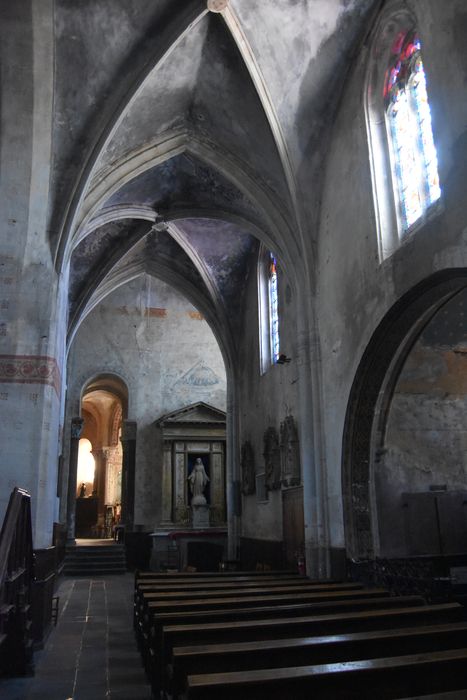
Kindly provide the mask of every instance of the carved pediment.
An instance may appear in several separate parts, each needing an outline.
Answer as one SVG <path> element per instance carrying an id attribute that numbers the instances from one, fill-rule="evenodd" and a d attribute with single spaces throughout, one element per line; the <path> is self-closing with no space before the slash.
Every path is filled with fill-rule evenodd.
<path id="1" fill-rule="evenodd" d="M 223 411 L 203 402 L 196 403 L 163 416 L 156 423 L 163 428 L 173 424 L 179 426 L 197 424 L 207 424 L 212 425 L 225 426 L 226 420 L 226 415 Z"/>

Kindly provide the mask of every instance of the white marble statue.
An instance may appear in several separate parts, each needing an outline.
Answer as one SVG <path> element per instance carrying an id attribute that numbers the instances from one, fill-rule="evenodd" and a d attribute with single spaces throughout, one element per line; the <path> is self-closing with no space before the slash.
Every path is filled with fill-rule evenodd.
<path id="1" fill-rule="evenodd" d="M 190 482 L 190 488 L 192 495 L 192 505 L 204 505 L 206 502 L 204 491 L 208 482 L 210 480 L 206 473 L 204 465 L 201 458 L 197 458 L 191 473 L 188 477 L 188 481 Z"/>

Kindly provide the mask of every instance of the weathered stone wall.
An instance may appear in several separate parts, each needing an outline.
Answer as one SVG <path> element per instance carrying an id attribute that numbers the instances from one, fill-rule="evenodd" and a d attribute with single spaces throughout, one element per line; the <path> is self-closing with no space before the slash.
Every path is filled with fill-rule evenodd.
<path id="1" fill-rule="evenodd" d="M 380 547 L 382 556 L 402 556 L 407 554 L 407 536 L 402 499 L 402 493 L 428 492 L 433 487 L 445 487 L 447 491 L 467 489 L 467 425 L 465 419 L 467 403 L 467 294 L 464 290 L 443 307 L 431 321 L 408 356 L 396 386 L 390 409 L 382 454 L 375 466 L 375 478 Z"/>
<path id="2" fill-rule="evenodd" d="M 245 331 L 239 365 L 244 369 L 240 381 L 239 399 L 240 411 L 240 444 L 248 440 L 253 447 L 255 471 L 257 474 L 265 471 L 264 447 L 264 434 L 268 428 L 274 427 L 280 440 L 280 424 L 289 413 L 298 421 L 300 417 L 297 386 L 300 359 L 297 343 L 294 293 L 278 259 L 278 276 L 280 352 L 291 358 L 291 362 L 282 365 L 272 364 L 263 375 L 260 369 L 260 357 L 258 305 L 258 281 L 255 267 L 249 277 L 246 293 Z M 256 494 L 243 496 L 242 507 L 242 537 L 260 540 L 282 540 L 282 505 L 280 488 L 269 491 L 267 501 L 258 502 Z"/>
<path id="3" fill-rule="evenodd" d="M 220 18 L 210 18 L 179 42 L 180 51 L 168 52 L 162 75 L 154 73 L 138 93 L 96 167 L 100 175 L 113 174 L 112 162 L 156 141 L 165 129 L 189 127 L 209 144 L 210 163 L 250 193 L 262 206 L 244 209 L 287 258 L 290 281 L 280 268 L 279 283 L 281 348 L 293 361 L 260 374 L 256 275 L 248 277 L 243 323 L 237 316 L 240 377 L 232 398 L 231 433 L 234 453 L 246 439 L 253 445 L 256 472 L 263 471 L 264 431 L 278 427 L 288 413 L 295 417 L 303 450 L 307 535 L 317 546 L 343 549 L 342 440 L 349 395 L 359 362 L 378 324 L 401 296 L 438 270 L 467 266 L 465 187 L 467 163 L 467 12 L 464 0 L 408 0 L 404 3 L 416 16 L 423 49 L 443 196 L 439 212 L 415 230 L 392 256 L 380 261 L 364 104 L 364 86 L 371 49 L 366 21 L 377 2 L 276 3 L 273 9 L 258 1 L 235 0 L 234 5 L 251 45 L 254 62 L 239 66 L 240 55 Z M 225 408 L 225 380 L 220 353 L 205 323 L 197 319 L 195 310 L 161 284 L 135 281 L 98 306 L 81 326 L 70 353 L 68 378 L 64 366 L 68 272 L 53 256 L 73 193 L 80 198 L 79 172 L 88 172 L 87 156 L 108 135 L 124 95 L 136 88 L 135 79 L 169 44 L 162 25 L 160 34 L 154 30 L 167 7 L 173 20 L 179 4 L 146 2 L 96 3 L 92 15 L 82 13 L 79 3 L 25 2 L 3 4 L 1 28 L 1 239 L 2 243 L 0 347 L 2 364 L 0 418 L 2 445 L 0 519 L 11 487 L 18 484 L 32 490 L 37 547 L 49 545 L 53 520 L 57 518 L 56 480 L 60 425 L 65 424 L 65 463 L 70 419 L 79 413 L 80 394 L 87 381 L 101 372 L 115 372 L 129 386 L 129 418 L 139 422 L 136 524 L 152 526 L 158 517 L 158 443 L 152 422 L 162 414 L 199 399 Z M 462 399 L 425 400 L 434 418 L 450 430 L 448 449 L 429 431 L 428 414 L 405 381 L 395 394 L 387 435 L 402 452 L 401 426 L 408 411 L 425 443 L 424 460 L 432 450 L 429 480 L 459 483 L 455 472 L 435 467 L 441 453 L 454 464 L 462 439 L 451 431 L 461 416 Z M 245 538 L 282 539 L 282 515 L 279 489 L 262 505 L 253 494 L 243 498 L 242 533 Z M 431 397 L 427 384 L 447 357 L 424 346 L 409 359 L 405 372 L 421 363 L 427 368 L 423 397 Z M 221 180 L 218 209 L 235 215 L 235 197 Z M 163 177 L 164 205 L 173 197 L 175 210 L 184 200 Z M 225 307 L 228 314 L 242 298 L 240 274 Z M 117 28 L 101 43 L 91 40 L 101 33 L 102 16 Z M 187 23 L 202 11 L 198 2 L 188 2 Z M 401 461 L 400 456 L 386 465 L 388 483 Z M 217 384 L 203 384 L 210 375 L 203 362 L 223 380 Z M 67 420 L 63 421 L 64 387 L 68 387 Z M 253 169 L 247 181 L 236 159 Z M 216 279 L 232 279 L 223 263 Z M 253 68 L 258 94 L 247 81 Z M 78 65 L 84 80 L 70 80 Z M 424 488 L 424 475 L 408 485 Z M 409 479 L 409 460 L 404 458 L 405 480 Z M 450 356 L 448 376 L 458 357 Z M 155 206 L 152 191 L 145 204 Z M 203 52 L 202 37 L 210 39 Z"/>
<path id="4" fill-rule="evenodd" d="M 380 263 L 364 107 L 365 72 L 370 55 L 369 48 L 363 46 L 348 77 L 339 112 L 334 126 L 326 165 L 319 240 L 319 266 L 316 305 L 319 323 L 322 361 L 322 425 L 326 439 L 324 455 L 327 475 L 330 540 L 333 546 L 342 547 L 344 543 L 341 464 L 344 421 L 351 385 L 363 353 L 378 324 L 400 296 L 436 271 L 448 267 L 462 267 L 467 265 L 465 238 L 467 219 L 465 196 L 460 183 L 465 182 L 467 103 L 462 97 L 467 77 L 467 15 L 464 3 L 457 1 L 442 5 L 434 0 L 413 0 L 408 3 L 417 17 L 427 78 L 442 192 L 442 211 L 415 230 L 392 256 Z"/>
<path id="5" fill-rule="evenodd" d="M 3 5 L 0 26 L 0 63 L 2 67 L 0 86 L 1 118 L 0 181 L 0 236 L 1 244 L 0 267 L 0 436 L 2 447 L 0 471 L 0 524 L 3 518 L 10 493 L 16 485 L 31 493 L 34 547 L 41 548 L 51 545 L 53 521 L 57 519 L 58 505 L 56 494 L 57 462 L 64 351 L 65 311 L 58 294 L 58 283 L 49 246 L 49 232 L 47 228 L 53 98 L 53 3 L 47 0 L 39 5 L 26 1 Z"/>
<path id="6" fill-rule="evenodd" d="M 128 418 L 137 422 L 135 524 L 148 529 L 156 526 L 160 518 L 161 502 L 162 440 L 159 429 L 153 424 L 163 415 L 201 400 L 225 411 L 226 406 L 226 380 L 223 359 L 216 341 L 208 325 L 199 312 L 170 287 L 162 282 L 143 275 L 113 292 L 91 312 L 80 327 L 71 347 L 68 366 L 67 422 L 79 411 L 80 395 L 88 381 L 102 373 L 112 373 L 123 379 L 128 388 Z"/>

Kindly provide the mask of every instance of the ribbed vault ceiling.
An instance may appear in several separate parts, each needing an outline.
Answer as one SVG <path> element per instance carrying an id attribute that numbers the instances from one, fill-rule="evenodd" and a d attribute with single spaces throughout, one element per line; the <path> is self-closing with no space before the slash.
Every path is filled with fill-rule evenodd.
<path id="1" fill-rule="evenodd" d="M 53 186 L 54 200 L 50 215 L 51 245 L 56 254 L 57 266 L 70 265 L 70 331 L 106 292 L 137 274 L 157 274 L 177 285 L 183 279 L 189 299 L 218 318 L 219 328 L 233 339 L 241 326 L 244 283 L 256 265 L 260 238 L 290 265 L 296 253 L 312 243 L 306 222 L 317 210 L 320 194 L 311 187 L 322 167 L 328 134 L 353 52 L 376 5 L 376 0 L 284 0 L 266 3 L 259 0 L 229 0 L 221 13 L 209 12 L 203 0 L 55 0 L 56 57 Z"/>

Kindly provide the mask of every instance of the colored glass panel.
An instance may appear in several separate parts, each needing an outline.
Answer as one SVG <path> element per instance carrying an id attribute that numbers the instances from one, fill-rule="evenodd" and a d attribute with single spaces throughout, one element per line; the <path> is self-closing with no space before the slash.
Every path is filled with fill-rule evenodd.
<path id="1" fill-rule="evenodd" d="M 414 74 L 411 82 L 411 86 L 415 104 L 417 117 L 421 151 L 422 151 L 426 176 L 425 180 L 426 182 L 428 201 L 432 203 L 439 199 L 441 193 L 439 181 L 437 155 L 433 137 L 430 106 L 429 105 L 426 86 L 426 78 L 422 60 L 420 57 L 416 61 Z"/>
<path id="2" fill-rule="evenodd" d="M 430 107 L 428 101 L 425 72 L 420 54 L 420 40 L 414 34 L 403 37 L 398 35 L 394 43 L 392 51 L 396 58 L 387 71 L 384 91 L 394 159 L 394 167 L 396 186 L 403 229 L 407 229 L 420 218 L 429 205 L 439 199 L 441 192 L 439 181 L 437 156 L 433 138 Z"/>
<path id="3" fill-rule="evenodd" d="M 276 261 L 273 255 L 271 253 L 270 258 L 269 277 L 268 284 L 269 306 L 269 324 L 271 351 L 272 362 L 276 363 L 279 356 L 279 326 L 278 303 L 277 265 Z"/>
<path id="4" fill-rule="evenodd" d="M 406 228 L 413 224 L 422 214 L 422 207 L 419 189 L 419 172 L 416 148 L 417 142 L 417 135 L 414 131 L 414 124 L 411 118 L 407 95 L 405 90 L 396 90 L 395 99 L 390 111 L 390 119 L 394 150 L 396 175 L 403 216 Z"/>

